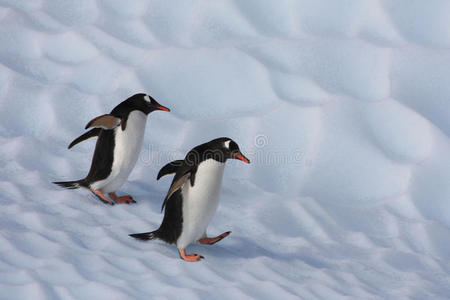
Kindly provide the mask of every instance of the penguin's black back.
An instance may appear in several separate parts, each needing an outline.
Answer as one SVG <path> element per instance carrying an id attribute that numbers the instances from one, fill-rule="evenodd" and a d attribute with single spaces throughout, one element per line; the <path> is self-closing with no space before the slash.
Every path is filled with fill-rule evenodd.
<path id="1" fill-rule="evenodd" d="M 102 129 L 97 141 L 92 161 L 90 170 L 88 174 L 84 180 L 88 185 L 94 182 L 107 178 L 111 173 L 114 156 L 115 140 L 115 130 L 104 130 Z"/>
<path id="2" fill-rule="evenodd" d="M 183 213 L 182 209 L 183 203 L 183 198 L 182 193 L 180 188 L 177 191 L 173 193 L 167 202 L 165 209 L 164 217 L 161 226 L 154 233 L 156 237 L 168 243 L 172 244 L 176 242 L 181 234 L 182 230 L 183 222 Z"/>

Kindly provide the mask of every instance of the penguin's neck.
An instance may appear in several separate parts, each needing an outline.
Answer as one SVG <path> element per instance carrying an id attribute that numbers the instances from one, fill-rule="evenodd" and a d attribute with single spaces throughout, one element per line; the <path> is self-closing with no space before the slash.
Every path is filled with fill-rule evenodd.
<path id="1" fill-rule="evenodd" d="M 139 131 L 139 133 L 144 132 L 146 124 L 147 119 L 147 115 L 144 113 L 138 110 L 134 110 L 129 113 L 127 120 L 127 125 L 124 131 L 128 133 Z"/>

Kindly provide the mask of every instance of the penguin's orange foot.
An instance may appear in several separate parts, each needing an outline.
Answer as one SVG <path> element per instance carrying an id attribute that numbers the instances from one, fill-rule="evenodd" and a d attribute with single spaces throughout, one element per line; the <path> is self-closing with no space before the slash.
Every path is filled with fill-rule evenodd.
<path id="1" fill-rule="evenodd" d="M 116 199 L 112 199 L 117 203 L 125 203 L 127 204 L 136 203 L 136 202 L 131 196 L 127 195 L 125 196 L 117 197 Z"/>
<path id="2" fill-rule="evenodd" d="M 99 190 L 93 190 L 94 195 L 96 195 L 98 199 L 102 201 L 103 203 L 113 205 L 115 204 L 109 199 Z"/>
<path id="3" fill-rule="evenodd" d="M 229 235 L 232 232 L 230 231 L 223 233 L 216 237 L 212 238 L 203 238 L 198 241 L 202 244 L 206 244 L 210 245 L 214 244 L 218 242 Z"/>
<path id="4" fill-rule="evenodd" d="M 135 203 L 137 202 L 129 195 L 123 196 L 118 197 L 115 193 L 109 193 L 108 195 L 117 203 L 124 203 L 128 204 Z"/>
<path id="5" fill-rule="evenodd" d="M 178 249 L 180 256 L 180 258 L 186 261 L 195 262 L 205 258 L 203 256 L 196 254 L 186 254 L 185 249 Z"/>

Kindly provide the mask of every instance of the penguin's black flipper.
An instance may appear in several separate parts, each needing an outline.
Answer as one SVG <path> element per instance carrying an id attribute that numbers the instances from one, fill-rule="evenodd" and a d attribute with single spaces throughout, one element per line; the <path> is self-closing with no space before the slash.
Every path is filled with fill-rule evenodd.
<path id="1" fill-rule="evenodd" d="M 100 128 L 94 128 L 80 136 L 71 142 L 69 146 L 68 145 L 68 149 L 70 149 L 75 145 L 81 142 L 90 138 L 99 136 L 100 133 L 102 129 Z"/>
<path id="2" fill-rule="evenodd" d="M 166 206 L 167 202 L 173 194 L 183 186 L 185 182 L 189 179 L 190 181 L 191 186 L 194 186 L 195 181 L 195 177 L 197 170 L 197 166 L 191 166 L 184 164 L 177 171 L 177 172 L 174 178 L 167 194 L 163 202 L 161 210 L 162 212 L 165 206 Z"/>
<path id="3" fill-rule="evenodd" d="M 157 231 L 152 231 L 154 232 L 139 233 L 133 234 L 129 234 L 129 236 L 130 236 L 137 239 L 144 240 L 152 240 L 157 239 L 156 232 Z"/>
<path id="4" fill-rule="evenodd" d="M 157 176 L 157 180 L 166 175 L 168 175 L 176 173 L 179 167 L 182 165 L 183 161 L 184 160 L 176 160 L 167 164 L 163 167 L 160 170 Z"/>

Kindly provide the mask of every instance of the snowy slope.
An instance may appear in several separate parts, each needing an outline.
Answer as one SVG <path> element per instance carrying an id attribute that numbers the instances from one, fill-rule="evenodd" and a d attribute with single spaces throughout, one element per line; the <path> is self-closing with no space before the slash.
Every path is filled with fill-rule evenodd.
<path id="1" fill-rule="evenodd" d="M 450 299 L 450 99 L 450 2 L 443 0 L 278 0 L 216 1 L 24 0 L 0 0 L 0 207 L 0 299 L 209 299 L 213 296 L 222 299 Z M 250 166 L 234 160 L 227 165 L 220 207 L 208 231 L 212 236 L 231 229 L 233 234 L 214 246 L 192 245 L 187 251 L 203 254 L 206 259 L 198 264 L 180 261 L 175 247 L 159 242 L 142 243 L 128 237 L 129 233 L 153 230 L 161 223 L 160 207 L 171 178 L 155 181 L 159 168 L 172 159 L 180 159 L 191 147 L 219 136 L 231 136 L 251 160 Z M 83 132 L 84 125 L 95 116 L 108 112 L 121 101 L 137 92 L 149 93 L 162 104 L 173 109 L 171 113 L 154 112 L 149 116 L 143 149 L 134 172 L 118 194 L 131 193 L 138 204 L 106 206 L 84 191 L 61 190 L 49 182 L 82 178 L 87 173 L 95 141 L 87 141 L 67 151 L 67 144 Z"/>

